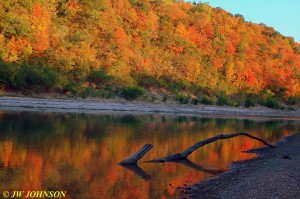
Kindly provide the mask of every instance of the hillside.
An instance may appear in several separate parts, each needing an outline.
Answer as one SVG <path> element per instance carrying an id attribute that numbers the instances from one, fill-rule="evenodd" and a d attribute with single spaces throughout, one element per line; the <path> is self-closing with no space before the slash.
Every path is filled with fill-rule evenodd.
<path id="1" fill-rule="evenodd" d="M 204 103 L 228 104 L 235 106 L 245 103 L 251 105 L 257 101 L 267 104 L 279 101 L 294 104 L 299 103 L 300 89 L 300 44 L 290 37 L 286 37 L 267 25 L 246 22 L 241 15 L 233 15 L 219 8 L 213 8 L 204 3 L 194 4 L 169 0 L 53 0 L 26 0 L 22 1 L 8 0 L 0 2 L 0 89 L 5 90 L 42 92 L 43 91 L 52 91 L 85 97 L 112 97 L 119 95 L 131 99 L 144 93 L 143 87 L 146 91 L 157 90 L 164 95 L 164 101 L 171 95 L 183 103 L 190 96 L 198 98 Z"/>

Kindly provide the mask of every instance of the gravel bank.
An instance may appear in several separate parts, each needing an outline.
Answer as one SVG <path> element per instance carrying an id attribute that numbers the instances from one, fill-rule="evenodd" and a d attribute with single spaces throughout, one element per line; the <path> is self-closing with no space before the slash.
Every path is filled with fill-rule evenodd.
<path id="1" fill-rule="evenodd" d="M 157 103 L 138 101 L 104 100 L 94 100 L 72 99 L 59 99 L 39 98 L 17 97 L 0 97 L 0 110 L 17 110 L 40 111 L 63 112 L 92 112 L 115 111 L 120 111 L 144 113 L 183 114 L 187 115 L 189 114 L 203 116 L 221 116 L 238 117 L 242 116 L 247 117 L 257 117 L 280 118 L 300 119 L 300 109 L 298 108 L 294 110 L 275 110 L 264 107 L 244 108 L 224 107 L 201 105 L 186 105 L 174 103 Z"/>
<path id="2" fill-rule="evenodd" d="M 281 142 L 277 143 L 277 147 L 273 149 L 271 148 L 263 148 L 252 151 L 258 154 L 258 157 L 256 158 L 241 162 L 233 163 L 230 171 L 223 174 L 219 177 L 215 179 L 205 181 L 199 184 L 197 184 L 187 189 L 190 196 L 195 199 L 201 198 L 202 199 L 213 199 L 217 198 L 228 199 L 265 199 L 263 198 L 272 199 L 300 199 L 300 134 L 296 134 L 285 138 Z"/>

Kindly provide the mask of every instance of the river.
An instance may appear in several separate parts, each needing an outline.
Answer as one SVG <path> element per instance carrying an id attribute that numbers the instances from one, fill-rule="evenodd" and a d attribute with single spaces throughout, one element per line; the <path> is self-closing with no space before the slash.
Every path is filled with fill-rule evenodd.
<path id="1" fill-rule="evenodd" d="M 185 187 L 205 179 L 214 177 L 227 170 L 231 162 L 255 157 L 255 155 L 242 151 L 263 146 L 258 142 L 243 136 L 215 142 L 200 148 L 189 156 L 189 161 L 173 163 L 145 163 L 144 160 L 156 159 L 179 152 L 198 141 L 217 135 L 221 133 L 226 134 L 243 131 L 262 138 L 270 142 L 277 141 L 283 137 L 300 131 L 300 121 L 267 119 L 237 119 L 194 117 L 170 115 L 150 114 L 145 115 L 131 114 L 105 113 L 101 114 L 67 113 L 22 112 L 14 111 L 0 111 L 0 192 L 7 191 L 11 194 L 16 190 L 27 191 L 65 191 L 68 198 L 111 198 L 142 199 L 175 198 L 183 195 L 178 187 Z M 154 148 L 140 161 L 137 167 L 123 167 L 117 164 L 147 143 L 153 144 Z"/>

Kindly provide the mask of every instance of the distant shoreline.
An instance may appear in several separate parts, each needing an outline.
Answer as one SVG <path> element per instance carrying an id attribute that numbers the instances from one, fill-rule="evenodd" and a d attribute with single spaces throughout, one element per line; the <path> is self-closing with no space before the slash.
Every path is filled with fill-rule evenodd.
<path id="1" fill-rule="evenodd" d="M 144 114 L 171 114 L 182 115 L 205 116 L 209 116 L 241 118 L 263 118 L 286 119 L 300 119 L 300 108 L 296 108 L 295 110 L 278 110 L 267 108 L 262 106 L 258 106 L 250 108 L 239 107 L 213 106 L 200 104 L 196 105 L 188 104 L 181 104 L 170 102 L 165 103 L 161 102 L 131 101 L 111 99 L 80 99 L 66 98 L 62 99 L 52 98 L 17 97 L 6 97 L 2 96 L 0 99 L 0 110 L 29 111 L 58 112 L 69 112 L 90 113 L 113 112 L 118 112 Z"/>

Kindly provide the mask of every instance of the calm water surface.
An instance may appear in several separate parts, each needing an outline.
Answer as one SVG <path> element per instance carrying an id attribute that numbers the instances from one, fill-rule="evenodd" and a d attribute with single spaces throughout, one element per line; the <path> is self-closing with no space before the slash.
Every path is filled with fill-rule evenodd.
<path id="1" fill-rule="evenodd" d="M 189 185 L 214 176 L 227 169 L 229 164 L 233 161 L 251 158 L 255 155 L 241 152 L 262 145 L 258 142 L 245 137 L 239 137 L 215 142 L 197 150 L 188 157 L 190 161 L 174 163 L 139 163 L 138 167 L 130 167 L 126 168 L 118 165 L 119 162 L 140 148 L 146 143 L 151 143 L 155 147 L 141 160 L 147 160 L 159 158 L 181 151 L 196 142 L 222 133 L 226 134 L 243 131 L 265 139 L 270 142 L 279 140 L 283 136 L 295 133 L 300 131 L 299 121 L 274 120 L 249 120 L 206 118 L 174 116 L 150 115 L 85 114 L 61 113 L 4 112 L 0 112 L 0 191 L 29 190 L 62 190 L 67 191 L 68 198 L 108 198 L 119 199 L 148 198 L 152 199 L 161 198 L 175 198 L 181 194 L 176 187 Z"/>

